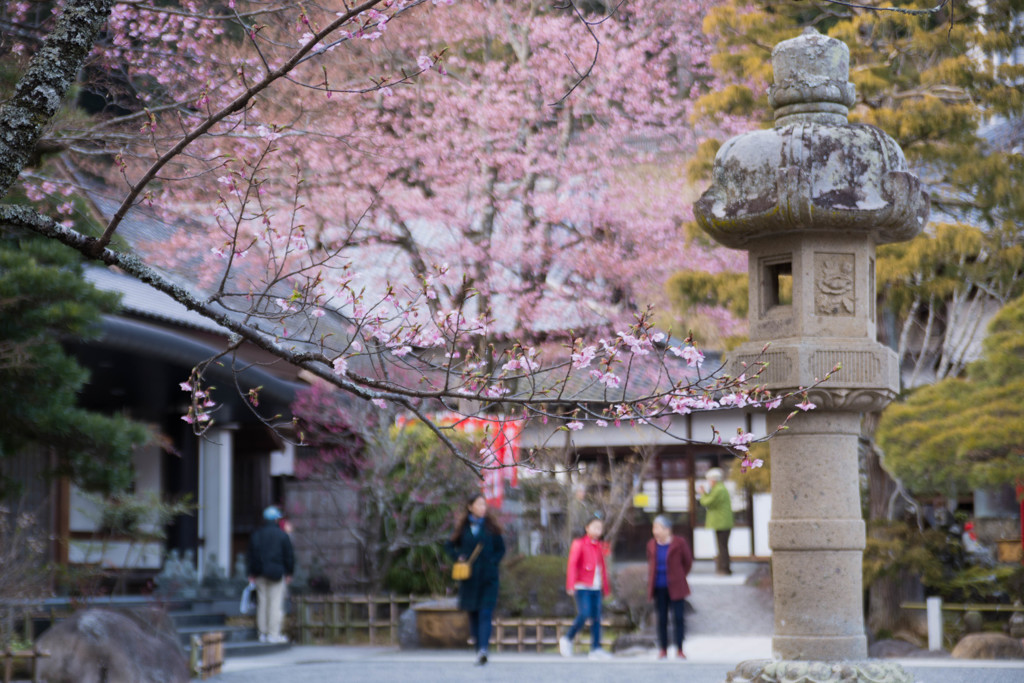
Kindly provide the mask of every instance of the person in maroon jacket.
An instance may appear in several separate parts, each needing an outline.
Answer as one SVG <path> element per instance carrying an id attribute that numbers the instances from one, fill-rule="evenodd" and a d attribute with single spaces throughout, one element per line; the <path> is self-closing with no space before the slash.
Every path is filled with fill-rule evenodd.
<path id="1" fill-rule="evenodd" d="M 652 526 L 652 537 L 647 547 L 648 571 L 649 575 L 648 595 L 656 604 L 659 647 L 659 660 L 668 657 L 668 613 L 670 607 L 673 614 L 676 655 L 677 659 L 686 659 L 682 646 L 685 635 L 684 601 L 691 593 L 687 578 L 693 563 L 692 552 L 686 540 L 673 534 L 669 520 L 660 514 L 654 520 Z"/>
<path id="2" fill-rule="evenodd" d="M 566 586 L 567 594 L 575 596 L 578 610 L 578 615 L 566 635 L 559 639 L 560 654 L 567 657 L 573 654 L 572 640 L 589 618 L 591 624 L 592 646 L 588 657 L 594 659 L 606 658 L 612 656 L 600 647 L 602 598 L 610 593 L 610 583 L 605 560 L 608 548 L 600 539 L 603 533 L 603 521 L 595 516 L 586 523 L 584 536 L 574 540 L 571 546 L 567 565 Z"/>

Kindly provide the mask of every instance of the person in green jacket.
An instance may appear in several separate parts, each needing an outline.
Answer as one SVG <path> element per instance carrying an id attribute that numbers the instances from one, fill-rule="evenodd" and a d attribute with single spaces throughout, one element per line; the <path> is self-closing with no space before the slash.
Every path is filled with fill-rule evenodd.
<path id="1" fill-rule="evenodd" d="M 723 477 L 722 469 L 712 467 L 705 476 L 711 487 L 709 492 L 702 486 L 700 490 L 701 495 L 699 503 L 706 508 L 706 516 L 705 527 L 715 531 L 717 547 L 716 566 L 716 574 L 725 575 L 731 575 L 730 558 L 728 544 L 730 535 L 734 522 L 730 495 L 722 481 Z"/>

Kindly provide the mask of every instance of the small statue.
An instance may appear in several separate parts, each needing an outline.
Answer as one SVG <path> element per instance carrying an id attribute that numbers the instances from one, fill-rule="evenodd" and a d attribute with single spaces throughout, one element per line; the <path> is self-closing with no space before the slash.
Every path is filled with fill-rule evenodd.
<path id="1" fill-rule="evenodd" d="M 166 556 L 163 568 L 154 578 L 157 593 L 164 595 L 172 595 L 178 592 L 181 588 L 183 573 L 183 569 L 180 558 L 178 549 L 171 549 Z"/>
<path id="2" fill-rule="evenodd" d="M 248 567 L 245 553 L 236 553 L 236 557 L 234 565 L 234 574 L 233 579 L 236 581 L 248 582 Z"/>
<path id="3" fill-rule="evenodd" d="M 199 584 L 199 576 L 196 570 L 195 555 L 193 549 L 186 549 L 181 564 L 182 569 L 181 574 L 182 596 L 188 598 L 193 598 L 197 597 Z"/>
<path id="4" fill-rule="evenodd" d="M 203 569 L 201 584 L 204 589 L 216 593 L 220 592 L 225 586 L 227 579 L 222 568 L 219 563 L 216 553 L 211 552 L 207 556 Z"/>

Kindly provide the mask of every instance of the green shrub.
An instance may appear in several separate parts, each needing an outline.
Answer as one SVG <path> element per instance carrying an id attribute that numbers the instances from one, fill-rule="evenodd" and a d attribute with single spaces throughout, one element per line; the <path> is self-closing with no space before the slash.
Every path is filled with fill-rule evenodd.
<path id="1" fill-rule="evenodd" d="M 451 562 L 437 543 L 431 546 L 421 546 L 400 551 L 395 561 L 388 570 L 383 582 L 384 589 L 398 594 L 435 595 L 444 593 L 446 588 L 455 584 L 450 577 L 450 568 Z"/>
<path id="2" fill-rule="evenodd" d="M 507 616 L 546 617 L 562 617 L 575 615 L 575 602 L 565 591 L 566 559 L 560 556 L 539 555 L 535 556 L 517 556 L 503 561 L 498 606 L 498 610 Z"/>

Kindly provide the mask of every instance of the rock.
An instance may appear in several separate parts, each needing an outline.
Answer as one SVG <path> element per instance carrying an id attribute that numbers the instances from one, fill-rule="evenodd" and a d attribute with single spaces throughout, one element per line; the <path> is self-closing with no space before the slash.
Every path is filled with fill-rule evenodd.
<path id="1" fill-rule="evenodd" d="M 165 633 L 169 619 L 140 614 L 135 618 L 116 612 L 98 609 L 87 609 L 77 613 L 47 630 L 38 640 L 38 648 L 51 654 L 40 662 L 40 678 L 51 683 L 189 683 L 190 674 L 184 653 L 176 640 Z M 156 629 L 146 628 L 139 624 L 156 625 Z"/>
<path id="2" fill-rule="evenodd" d="M 952 653 L 953 658 L 974 659 L 1024 659 L 1024 644 L 1018 639 L 999 633 L 973 633 L 966 636 L 958 642 Z"/>
<path id="3" fill-rule="evenodd" d="M 419 638 L 417 624 L 417 618 L 415 610 L 410 608 L 404 611 L 399 617 L 398 634 L 399 646 L 402 650 L 419 648 Z"/>
<path id="4" fill-rule="evenodd" d="M 980 612 L 971 610 L 964 613 L 963 617 L 964 627 L 966 632 L 972 634 L 981 632 L 983 628 L 983 617 Z"/>
<path id="5" fill-rule="evenodd" d="M 883 639 L 872 644 L 869 648 L 869 657 L 882 659 L 891 658 L 902 658 L 920 656 L 918 653 L 929 654 L 916 645 L 906 641 L 897 639 Z"/>
<path id="6" fill-rule="evenodd" d="M 1008 627 L 1010 636 L 1016 638 L 1020 639 L 1024 638 L 1024 612 L 1018 611 L 1009 618 Z M 1016 601 L 1015 606 L 1020 606 L 1020 602 Z"/>
<path id="7" fill-rule="evenodd" d="M 465 648 L 470 640 L 469 625 L 467 613 L 458 609 L 457 598 L 444 598 L 417 604 L 410 610 L 416 614 L 417 634 L 419 646 L 431 648 Z"/>

